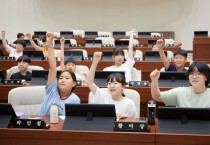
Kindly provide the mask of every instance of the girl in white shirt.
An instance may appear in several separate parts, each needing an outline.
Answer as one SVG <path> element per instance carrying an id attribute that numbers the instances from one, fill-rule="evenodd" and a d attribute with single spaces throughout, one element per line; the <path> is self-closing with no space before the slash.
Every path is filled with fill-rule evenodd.
<path id="1" fill-rule="evenodd" d="M 92 64 L 86 80 L 87 83 L 89 88 L 90 88 L 92 94 L 89 99 L 90 103 L 105 104 L 115 104 L 117 118 L 130 117 L 138 117 L 134 102 L 128 98 L 123 94 L 123 88 L 124 90 L 126 84 L 125 79 L 125 78 L 122 74 L 118 73 L 114 73 L 110 75 L 107 79 L 107 90 L 101 90 L 94 82 L 95 71 L 98 64 L 101 59 L 102 55 L 102 52 L 95 52 L 94 55 L 93 62 Z"/>

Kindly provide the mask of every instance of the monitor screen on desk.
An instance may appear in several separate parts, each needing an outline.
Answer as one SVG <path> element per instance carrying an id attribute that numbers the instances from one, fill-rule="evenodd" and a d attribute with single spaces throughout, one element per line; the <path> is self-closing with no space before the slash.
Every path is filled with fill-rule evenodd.
<path id="1" fill-rule="evenodd" d="M 54 40 L 54 47 L 59 47 L 60 49 L 61 45 L 60 40 Z M 65 40 L 64 47 L 71 47 L 71 43 L 70 40 Z"/>
<path id="2" fill-rule="evenodd" d="M 112 33 L 113 37 L 114 38 L 126 38 L 126 32 L 124 31 L 113 31 L 113 35 Z"/>
<path id="3" fill-rule="evenodd" d="M 41 37 L 45 37 L 47 32 L 48 31 L 34 31 L 34 35 L 40 36 Z"/>
<path id="4" fill-rule="evenodd" d="M 11 104 L 9 103 L 0 103 L 0 128 L 7 128 L 7 127 L 9 123 L 9 122 L 13 122 L 14 118 L 17 118 L 16 114 Z"/>
<path id="5" fill-rule="evenodd" d="M 85 48 L 86 47 L 102 47 L 102 40 L 86 40 Z"/>
<path id="6" fill-rule="evenodd" d="M 95 72 L 94 83 L 98 86 L 107 86 L 107 79 L 110 74 L 115 73 L 120 73 L 125 76 L 125 72 L 123 71 L 102 71 L 98 70 Z"/>
<path id="7" fill-rule="evenodd" d="M 147 50 L 146 52 L 145 50 L 145 61 L 162 61 L 159 54 L 159 51 L 151 51 Z M 167 58 L 167 51 L 164 51 L 164 52 Z"/>
<path id="8" fill-rule="evenodd" d="M 5 78 L 3 73 L 1 69 L 0 72 L 0 83 L 2 83 L 2 82 Z"/>
<path id="9" fill-rule="evenodd" d="M 164 72 L 160 72 L 160 76 L 158 82 L 160 87 L 181 87 L 185 86 L 185 87 L 189 86 L 189 82 L 186 76 L 186 72 L 181 72 L 171 71 L 168 71 Z"/>
<path id="10" fill-rule="evenodd" d="M 70 57 L 74 58 L 76 60 L 74 61 L 79 61 L 83 60 L 83 51 L 81 50 L 65 50 L 64 53 L 65 60 L 66 59 Z"/>
<path id="11" fill-rule="evenodd" d="M 114 126 L 114 122 L 116 117 L 115 106 L 114 104 L 65 104 L 65 108 L 66 116 L 64 123 L 63 129 L 66 130 L 95 130 L 108 131 L 112 131 Z"/>
<path id="12" fill-rule="evenodd" d="M 60 31 L 60 37 L 73 37 L 73 31 Z"/>
<path id="13" fill-rule="evenodd" d="M 138 32 L 138 37 L 141 38 L 151 38 L 151 32 Z"/>
<path id="14" fill-rule="evenodd" d="M 128 48 L 129 44 L 129 40 L 115 40 L 115 47 Z"/>
<path id="15" fill-rule="evenodd" d="M 44 58 L 43 52 L 42 51 L 30 50 L 26 50 L 28 51 L 24 50 L 23 53 L 23 55 L 28 55 L 26 56 L 30 57 L 31 60 L 43 60 Z"/>
<path id="16" fill-rule="evenodd" d="M 148 47 L 152 47 L 155 43 L 156 45 L 156 41 L 158 40 L 148 40 Z"/>
<path id="17" fill-rule="evenodd" d="M 194 31 L 194 37 L 208 37 L 208 31 Z"/>
<path id="18" fill-rule="evenodd" d="M 105 51 L 107 50 L 103 51 L 103 59 L 102 57 L 103 61 L 112 61 L 113 60 L 112 55 L 113 51 L 107 51 L 109 50 Z"/>
<path id="19" fill-rule="evenodd" d="M 32 47 L 32 46 L 29 40 L 28 39 L 24 39 L 25 43 L 26 43 L 26 47 Z M 37 40 L 33 40 L 36 45 L 38 45 L 38 44 Z"/>
<path id="20" fill-rule="evenodd" d="M 206 108 L 206 105 L 205 108 L 191 108 L 169 107 L 158 107 L 157 113 L 158 117 L 158 132 L 163 133 L 181 133 L 200 134 L 209 134 L 210 132 L 210 108 Z"/>
<path id="21" fill-rule="evenodd" d="M 85 31 L 85 37 L 88 38 L 93 38 L 98 37 L 98 32 L 96 31 Z"/>
<path id="22" fill-rule="evenodd" d="M 32 79 L 30 83 L 30 85 L 46 85 L 47 84 L 48 76 L 49 71 L 47 70 L 32 70 Z M 61 71 L 57 71 L 57 79 L 59 75 L 60 75 Z"/>

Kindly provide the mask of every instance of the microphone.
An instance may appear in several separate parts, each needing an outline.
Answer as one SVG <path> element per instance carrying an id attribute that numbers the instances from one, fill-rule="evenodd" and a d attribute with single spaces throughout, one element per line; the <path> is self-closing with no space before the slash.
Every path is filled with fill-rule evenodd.
<path id="1" fill-rule="evenodd" d="M 155 125 L 156 111 L 156 105 L 155 101 L 151 100 L 150 100 L 147 105 L 147 110 L 148 124 L 151 125 Z"/>

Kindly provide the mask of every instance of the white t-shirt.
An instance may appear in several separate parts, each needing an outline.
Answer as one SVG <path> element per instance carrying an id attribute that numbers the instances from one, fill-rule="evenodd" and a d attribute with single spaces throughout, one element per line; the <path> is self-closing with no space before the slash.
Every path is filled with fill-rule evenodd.
<path id="1" fill-rule="evenodd" d="M 206 107 L 210 107 L 210 88 L 206 88 L 208 89 L 204 92 L 200 94 L 195 94 L 191 86 L 189 87 L 180 87 L 176 88 L 166 91 L 160 93 L 160 96 L 163 101 L 164 102 L 166 106 L 170 106 L 187 107 L 202 107 L 200 108 Z"/>
<path id="2" fill-rule="evenodd" d="M 16 49 L 8 45 L 7 44 L 6 49 L 9 53 L 10 58 L 11 57 L 15 57 L 16 60 L 21 56 L 23 55 L 23 52 L 17 53 Z"/>
<path id="3" fill-rule="evenodd" d="M 103 90 L 98 87 L 97 88 L 96 92 L 94 95 L 91 91 L 91 95 L 89 97 L 89 103 L 92 104 L 113 104 L 115 105 L 116 113 L 116 114 L 123 113 L 127 115 L 129 116 L 127 117 L 135 117 L 135 118 L 139 117 L 137 113 L 137 110 L 133 101 L 130 99 L 126 97 L 125 96 L 122 100 L 118 101 L 113 100 L 111 95 L 108 90 L 109 89 L 103 89 Z"/>
<path id="4" fill-rule="evenodd" d="M 103 72 L 104 71 L 124 71 L 125 72 L 125 76 L 126 80 L 127 83 L 132 80 L 131 71 L 133 67 L 133 66 L 135 63 L 135 61 L 130 59 L 129 56 L 126 61 L 125 60 L 125 64 L 124 62 L 120 67 L 113 66 L 115 65 L 108 67 L 104 68 Z"/>

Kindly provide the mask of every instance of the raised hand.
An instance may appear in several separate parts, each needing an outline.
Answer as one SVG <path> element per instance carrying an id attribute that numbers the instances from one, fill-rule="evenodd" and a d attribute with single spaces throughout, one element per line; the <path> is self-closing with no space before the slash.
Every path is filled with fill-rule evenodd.
<path id="1" fill-rule="evenodd" d="M 60 40 L 60 43 L 63 44 L 65 43 L 65 38 L 63 36 Z"/>
<path id="2" fill-rule="evenodd" d="M 160 71 L 156 69 L 150 73 L 150 76 L 151 80 L 158 80 L 160 76 Z"/>
<path id="3" fill-rule="evenodd" d="M 97 62 L 99 62 L 100 61 L 102 56 L 102 52 L 94 52 L 93 60 Z"/>
<path id="4" fill-rule="evenodd" d="M 31 39 L 32 38 L 30 33 L 26 33 L 25 36 L 29 39 Z"/>
<path id="5" fill-rule="evenodd" d="M 4 36 L 5 36 L 6 32 L 7 31 L 1 31 L 1 35 Z"/>
<path id="6" fill-rule="evenodd" d="M 162 48 L 164 44 L 164 43 L 163 39 L 158 39 L 156 42 L 156 46 L 157 44 L 158 48 Z"/>
<path id="7" fill-rule="evenodd" d="M 47 42 L 46 40 L 47 44 L 52 44 L 54 36 L 54 33 L 48 33 L 46 34 L 47 38 Z"/>

